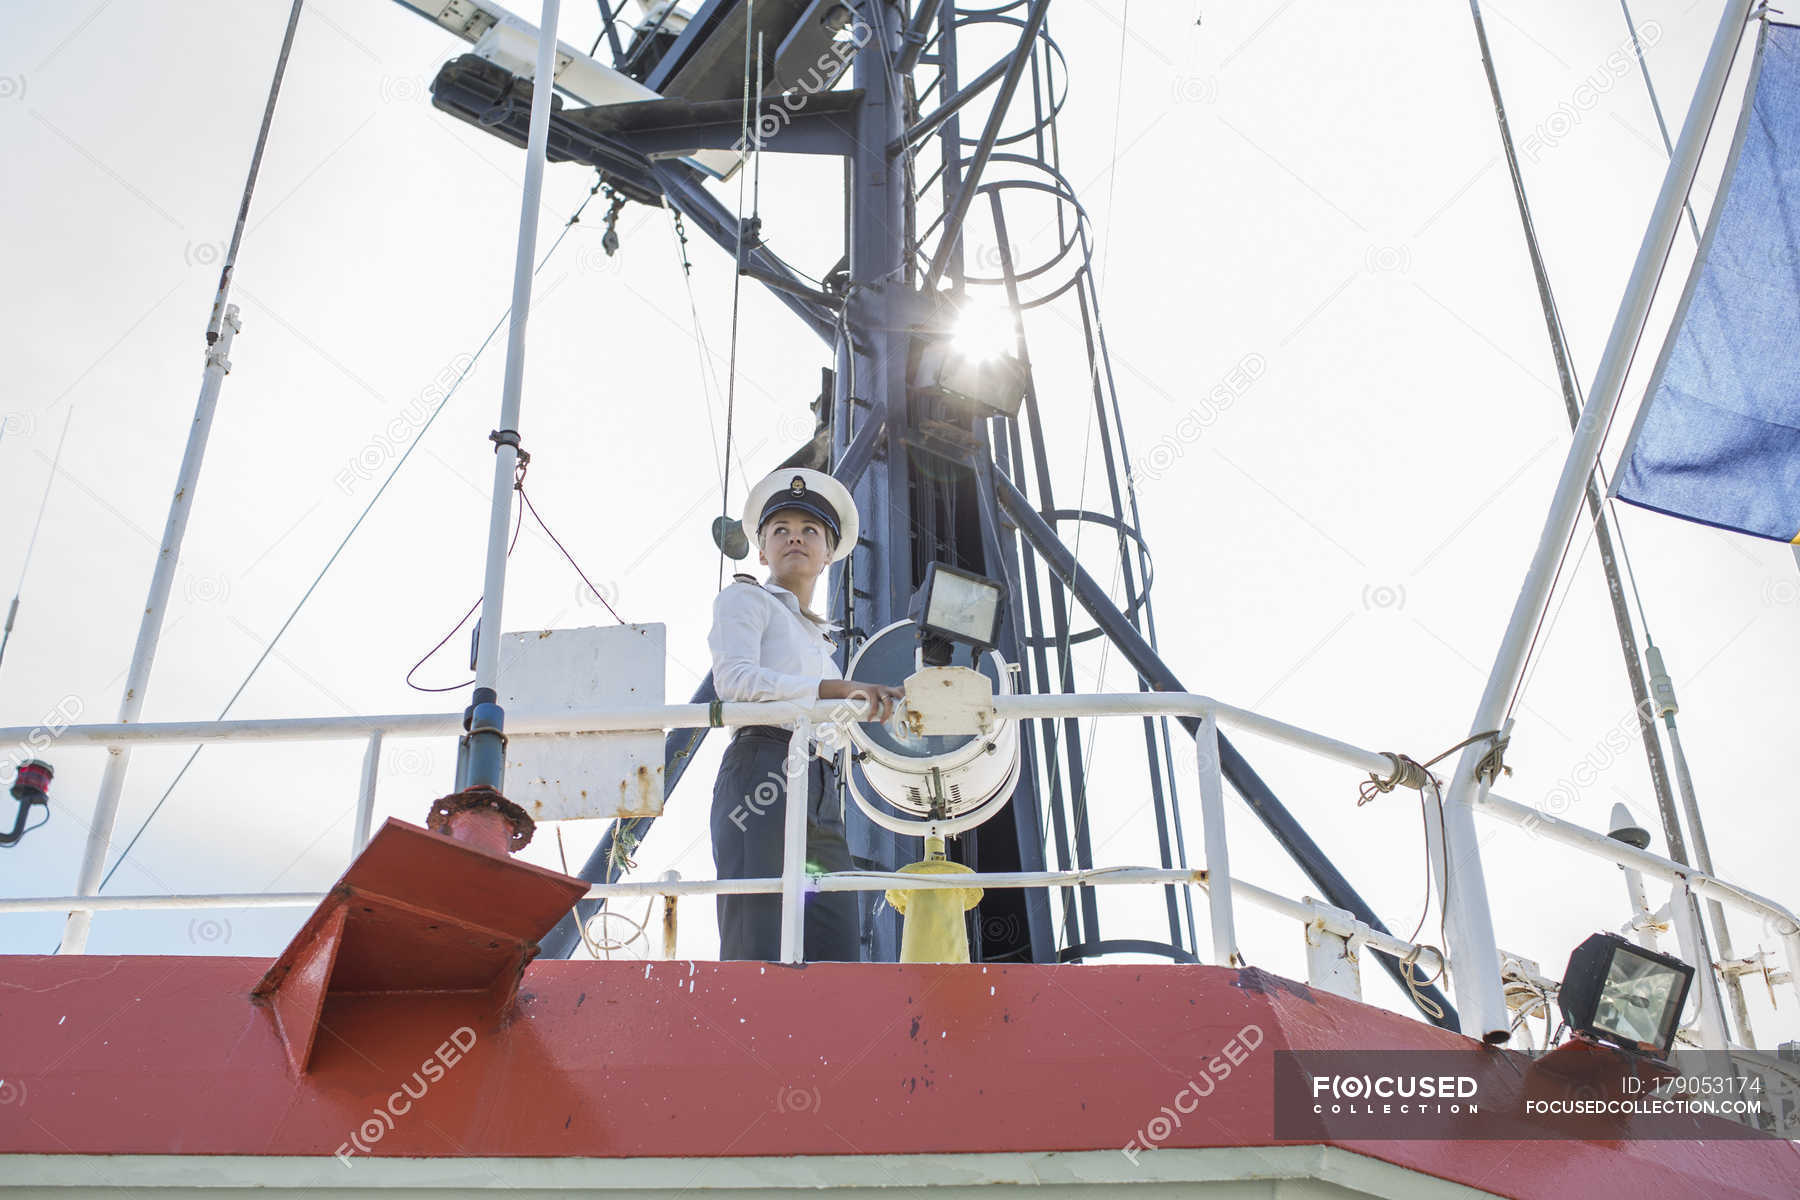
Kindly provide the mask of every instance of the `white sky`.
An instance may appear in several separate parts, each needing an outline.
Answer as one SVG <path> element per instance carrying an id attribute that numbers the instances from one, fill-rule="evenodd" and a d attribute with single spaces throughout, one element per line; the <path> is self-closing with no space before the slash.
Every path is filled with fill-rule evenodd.
<path id="1" fill-rule="evenodd" d="M 1115 5 L 1065 0 L 1051 18 L 1073 73 L 1060 143 L 1099 240 L 1106 325 L 1134 460 L 1179 444 L 1166 473 L 1140 487 L 1164 655 L 1191 687 L 1357 743 L 1427 758 L 1464 736 L 1560 467 L 1569 435 L 1466 9 L 1387 3 L 1135 4 L 1123 36 Z M 72 696 L 86 721 L 112 720 L 201 374 L 205 322 L 287 8 L 286 3 L 14 3 L 0 60 L 0 151 L 11 164 L 0 315 L 12 375 L 0 453 L 0 579 L 18 569 L 65 416 L 73 424 L 0 679 L 0 722 L 31 726 Z M 304 14 L 232 295 L 243 314 L 144 714 L 147 721 L 214 717 L 384 475 L 343 475 L 477 345 L 508 302 L 523 153 L 430 108 L 426 85 L 462 44 L 393 3 L 315 0 Z M 627 208 L 618 258 L 601 253 L 598 202 L 538 279 L 522 422 L 538 509 L 629 619 L 668 623 L 668 695 L 684 700 L 705 668 L 718 459 L 731 280 L 725 258 L 694 232 L 692 293 L 712 360 L 704 376 L 667 214 Z M 1623 531 L 1683 704 L 1681 722 L 1717 867 L 1730 878 L 1795 905 L 1791 712 L 1800 696 L 1800 575 L 1789 549 L 1625 509 Z M 503 348 L 496 345 L 451 404 L 233 711 L 238 717 L 449 711 L 467 698 L 411 693 L 401 678 L 478 594 Z M 1641 78 L 1608 65 L 1627 37 L 1614 4 L 1513 0 L 1483 5 L 1549 266 L 1583 384 L 1591 379 L 1665 164 Z M 361 745 L 208 748 L 106 890 L 121 893 L 324 890 L 345 866 Z M 1558 601 L 1518 718 L 1503 794 L 1603 830 L 1615 799 L 1658 828 L 1641 748 L 1609 749 L 1631 706 L 1592 546 Z M 1424 898 L 1419 814 L 1410 792 L 1357 808 L 1356 775 L 1240 737 L 1246 755 L 1392 928 L 1408 932 Z M 1627 917 L 1617 870 L 1508 829 L 1482 826 L 1499 941 L 1556 976 L 1580 938 Z M 746 288 L 740 328 L 737 447 L 752 476 L 795 444 L 825 351 L 781 306 Z M 299 909 L 97 916 L 93 953 L 275 955 L 304 917 Z M 62 896 L 73 889 L 104 752 L 56 747 L 53 819 L 0 860 L 0 893 Z M 768 157 L 761 186 L 765 234 L 787 259 L 818 275 L 838 258 L 841 173 L 834 162 Z M 1642 0 L 1634 8 L 1669 121 L 1678 128 L 1717 16 L 1716 6 Z M 1101 863 L 1153 862 L 1153 827 L 1132 777 L 1137 732 L 1103 735 L 1092 798 Z M 549 541 L 529 528 L 512 562 L 507 628 L 605 623 Z M 1081 486 L 1085 375 L 1062 360 L 1072 334 L 1047 312 L 1028 325 L 1065 500 Z M 640 855 L 640 874 L 712 875 L 705 816 L 717 744 L 697 763 Z M 416 821 L 451 782 L 452 742 L 389 741 L 377 814 Z M 1234 871 L 1291 896 L 1315 891 L 1237 800 L 1229 800 Z M 1304 978 L 1300 930 L 1240 906 L 1240 944 L 1253 963 Z M 134 832 L 189 753 L 172 747 L 135 753 L 117 831 Z M 1249 355 L 1266 367 L 1190 444 L 1175 441 L 1177 422 Z M 1693 246 L 1685 231 L 1616 431 L 1626 430 Z M 541 248 L 581 200 L 592 173 L 568 164 L 548 171 Z M 1747 984 L 1759 1045 L 1800 1037 L 1795 1001 Z M 1161 898 L 1105 897 L 1106 934 L 1157 936 Z M 61 916 L 0 918 L 0 951 L 49 952 Z M 683 906 L 682 954 L 717 953 L 709 904 Z M 1734 917 L 1736 950 L 1778 949 L 1772 931 Z M 459 683 L 466 631 L 422 678 Z M 563 40 L 589 45 L 595 13 L 570 0 Z M 1364 980 L 1371 1002 L 1405 1004 L 1372 962 Z M 570 865 L 585 859 L 598 824 L 566 830 Z M 557 838 L 545 828 L 526 857 L 555 866 Z M 1024 207 L 1013 236 L 1029 247 L 1044 212 Z M 1728 135 L 1708 154 L 1702 220 Z M 1105 481 L 1093 470 L 1084 499 L 1100 507 Z M 1097 537 L 1081 557 L 1110 577 Z M 1198 859 L 1193 787 L 1182 796 Z M 1133 686 L 1113 655 L 1105 684 Z"/>

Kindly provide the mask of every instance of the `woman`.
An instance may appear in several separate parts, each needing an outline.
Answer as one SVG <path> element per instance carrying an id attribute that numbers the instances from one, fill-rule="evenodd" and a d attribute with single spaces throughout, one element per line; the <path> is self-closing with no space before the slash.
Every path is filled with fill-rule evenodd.
<path id="1" fill-rule="evenodd" d="M 866 703 L 868 720 L 886 720 L 903 694 L 900 688 L 845 681 L 836 665 L 829 623 L 811 609 L 816 584 L 830 563 L 847 556 L 856 545 L 858 520 L 852 497 L 839 481 L 817 471 L 789 468 L 766 477 L 750 493 L 743 522 L 770 573 L 766 583 L 741 574 L 717 598 L 709 641 L 715 690 L 724 701 L 860 700 Z M 766 878 L 783 874 L 787 754 L 792 726 L 740 727 L 726 752 L 714 790 L 711 827 L 715 863 L 719 879 Z M 780 946 L 780 896 L 719 895 L 720 959 L 777 960 Z M 836 797 L 836 771 L 826 759 L 809 760 L 807 862 L 809 870 L 826 872 L 852 869 Z M 856 961 L 861 958 L 858 908 L 853 892 L 812 893 L 805 899 L 805 956 L 808 961 Z"/>

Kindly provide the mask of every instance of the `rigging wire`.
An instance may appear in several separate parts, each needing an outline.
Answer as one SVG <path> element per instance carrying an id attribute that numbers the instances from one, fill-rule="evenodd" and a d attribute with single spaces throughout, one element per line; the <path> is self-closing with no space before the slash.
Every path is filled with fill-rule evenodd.
<path id="1" fill-rule="evenodd" d="M 1106 227 L 1102 232 L 1100 272 L 1097 281 L 1090 271 L 1089 286 L 1094 295 L 1095 315 L 1098 321 L 1101 289 L 1106 277 L 1110 255 L 1110 232 L 1114 219 L 1125 70 L 1129 31 L 1129 0 L 1125 0 L 1120 13 L 1120 35 L 1114 110 L 1113 137 L 1109 176 Z M 1100 396 L 1100 356 L 1091 352 L 1089 384 L 1093 393 L 1094 411 L 1085 425 L 1081 478 L 1077 496 L 1077 508 L 1086 506 L 1086 487 L 1094 427 L 1103 418 Z M 1113 559 L 1107 591 L 1110 600 L 1118 583 L 1126 551 L 1124 532 L 1118 531 L 1118 553 Z M 1099 721 L 1090 721 L 1084 753 L 1085 769 L 1091 774 Z M 1101 638 L 1097 684 L 1103 691 L 1112 638 Z M 1078 518 L 1071 552 L 1078 559 L 1082 533 L 1087 522 Z M 1066 639 L 1059 652 L 1066 655 L 1070 648 Z"/>
<path id="2" fill-rule="evenodd" d="M 756 174 L 760 160 L 760 116 L 762 80 L 761 36 L 756 37 L 756 137 L 752 142 L 751 58 L 755 0 L 748 0 L 746 24 L 742 114 L 740 125 L 740 144 L 748 146 L 752 161 L 749 172 L 739 166 L 736 220 L 736 243 L 734 256 L 726 401 L 725 466 L 721 482 L 720 514 L 729 519 L 729 493 L 730 463 L 734 442 L 735 399 L 745 235 L 744 205 L 746 174 Z M 716 587 L 723 589 L 725 551 L 721 538 L 718 555 Z"/>
<path id="3" fill-rule="evenodd" d="M 273 652 L 276 646 L 391 484 L 443 410 L 455 396 L 511 314 L 510 303 L 490 329 L 476 351 L 421 426 L 363 509 L 225 704 L 215 720 L 223 720 Z M 104 888 L 167 801 L 205 747 L 205 742 L 193 750 L 95 889 L 96 894 Z M 557 238 L 543 255 L 533 273 L 540 273 L 577 223 L 585 209 L 602 187 L 599 178 L 567 221 Z"/>
<path id="4" fill-rule="evenodd" d="M 1544 629 L 1548 608 L 1547 604 L 1539 611 L 1519 674 L 1507 704 L 1505 719 L 1509 721 L 1522 693 L 1526 677 L 1532 673 L 1532 658 Z M 1710 143 L 1725 93 L 1721 91 L 1709 112 L 1700 148 L 1701 159 Z M 1647 327 L 1647 321 L 1640 325 L 1633 339 L 1621 379 L 1629 379 Z M 1672 239 L 1661 256 L 1651 288 L 1653 294 L 1660 289 L 1661 280 L 1667 270 L 1674 247 Z M 1578 522 L 1571 527 L 1552 579 L 1551 592 L 1553 596 L 1577 528 Z M 1603 448 L 1607 442 L 1622 406 L 1614 404 L 1599 442 Z M 1728 75 L 1734 68 L 1742 43 L 1741 35 L 1732 49 L 1731 59 L 1726 69 Z M 1601 469 L 1597 455 L 1591 476 Z M 1590 533 L 1594 524 L 1590 522 Z"/>
<path id="5" fill-rule="evenodd" d="M 1666 152 L 1672 159 L 1673 155 L 1672 143 L 1660 104 L 1652 82 L 1636 27 L 1626 0 L 1619 0 L 1632 45 Z M 1683 204 L 1693 236 L 1697 244 L 1701 241 L 1701 236 L 1689 197 L 1684 197 Z"/>
<path id="6" fill-rule="evenodd" d="M 65 421 L 52 462 L 50 476 L 46 483 L 39 510 L 27 545 L 15 594 L 5 620 L 4 629 L 0 634 L 0 660 L 2 660 L 14 626 L 14 621 L 19 609 L 26 575 L 57 473 L 73 410 L 72 405 L 65 417 Z"/>
<path id="7" fill-rule="evenodd" d="M 705 404 L 715 462 L 720 474 L 720 485 L 724 487 L 724 472 L 729 470 L 729 459 L 721 454 L 716 409 L 718 400 L 725 391 L 717 377 L 715 358 L 705 334 L 692 281 L 692 264 L 687 253 L 688 240 L 682 215 L 679 210 L 671 208 L 673 230 L 678 241 L 676 248 L 688 301 L 698 359 L 701 388 Z M 739 470 L 743 473 L 740 457 Z"/>

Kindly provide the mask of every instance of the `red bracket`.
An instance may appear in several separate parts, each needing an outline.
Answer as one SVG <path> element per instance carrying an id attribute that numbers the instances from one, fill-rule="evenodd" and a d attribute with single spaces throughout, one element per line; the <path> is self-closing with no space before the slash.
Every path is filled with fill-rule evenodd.
<path id="1" fill-rule="evenodd" d="M 371 840 L 252 991 L 252 1001 L 267 1007 L 297 1072 L 307 1072 L 327 1000 L 364 995 L 461 992 L 487 997 L 494 1013 L 507 1010 L 516 995 L 524 967 L 538 953 L 538 942 L 588 890 L 587 882 L 515 860 L 390 818 Z"/>

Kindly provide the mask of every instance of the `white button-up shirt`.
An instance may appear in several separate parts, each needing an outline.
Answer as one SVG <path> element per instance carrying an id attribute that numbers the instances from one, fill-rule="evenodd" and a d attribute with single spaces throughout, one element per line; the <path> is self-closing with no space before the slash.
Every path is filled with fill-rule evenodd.
<path id="1" fill-rule="evenodd" d="M 817 698 L 820 680 L 842 678 L 833 656 L 836 647 L 824 628 L 803 615 L 796 595 L 772 582 L 757 585 L 740 581 L 722 590 L 715 601 L 713 624 L 708 638 L 715 689 L 724 701 L 809 701 Z"/>

